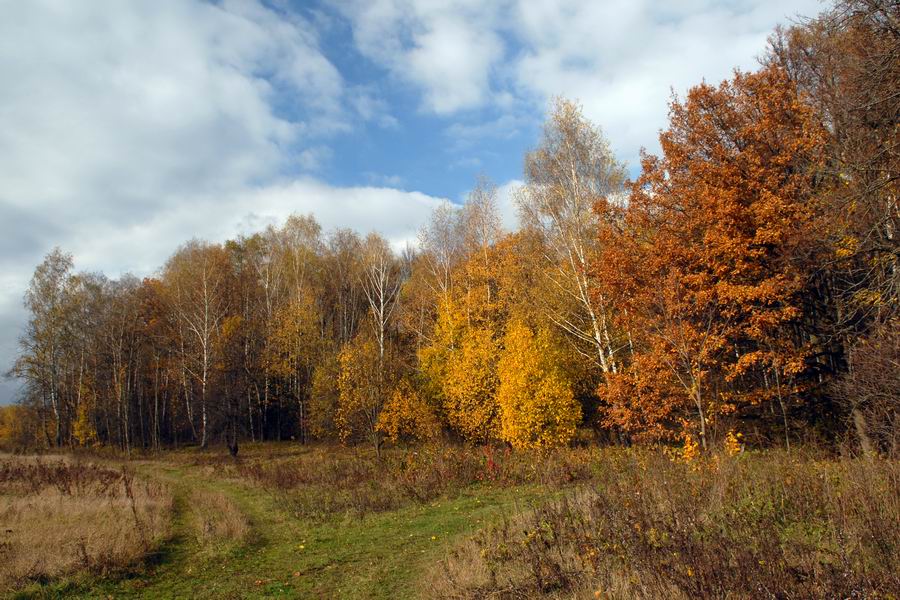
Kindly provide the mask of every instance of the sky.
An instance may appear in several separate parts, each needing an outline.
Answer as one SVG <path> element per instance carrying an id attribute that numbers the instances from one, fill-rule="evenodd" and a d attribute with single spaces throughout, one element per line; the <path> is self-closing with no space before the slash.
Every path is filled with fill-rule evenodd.
<path id="1" fill-rule="evenodd" d="M 412 240 L 434 206 L 445 200 L 461 202 L 479 174 L 487 176 L 499 185 L 501 210 L 508 228 L 516 224 L 511 192 L 520 184 L 523 154 L 538 143 L 547 108 L 557 95 L 577 100 L 634 175 L 641 147 L 655 153 L 671 97 L 704 80 L 716 84 L 737 69 L 754 69 L 774 26 L 821 11 L 818 0 L 497 0 L 221 0 L 0 0 L 0 374 L 11 366 L 26 318 L 21 300 L 34 268 L 55 245 L 73 254 L 77 270 L 102 271 L 111 277 L 152 275 L 181 243 L 196 237 L 220 242 L 282 221 L 291 213 L 313 214 L 326 231 L 339 227 L 379 231 L 398 246 Z M 14 400 L 19 383 L 0 379 L 0 405 Z"/>

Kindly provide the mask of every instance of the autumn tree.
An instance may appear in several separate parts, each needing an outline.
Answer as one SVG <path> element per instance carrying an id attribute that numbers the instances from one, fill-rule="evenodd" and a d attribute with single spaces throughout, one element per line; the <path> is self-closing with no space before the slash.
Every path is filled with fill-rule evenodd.
<path id="1" fill-rule="evenodd" d="M 428 345 L 420 348 L 418 354 L 420 368 L 424 376 L 426 390 L 435 397 L 450 428 L 465 439 L 476 441 L 499 439 L 499 411 L 496 400 L 497 378 L 497 364 L 507 310 L 499 292 L 501 273 L 497 270 L 500 263 L 496 248 L 501 236 L 495 188 L 483 178 L 477 184 L 458 213 L 453 233 L 458 243 L 453 265 L 448 275 L 452 285 L 436 297 L 436 314 Z"/>
<path id="2" fill-rule="evenodd" d="M 818 17 L 775 32 L 765 61 L 782 67 L 812 103 L 825 126 L 828 173 L 840 182 L 823 191 L 823 210 L 816 232 L 831 250 L 819 263 L 816 285 L 809 296 L 817 301 L 816 319 L 807 325 L 822 346 L 817 359 L 825 376 L 839 374 L 843 380 L 831 388 L 864 445 L 871 444 L 866 431 L 878 431 L 881 436 L 896 426 L 889 410 L 862 408 L 861 397 L 871 398 L 871 385 L 879 385 L 870 375 L 895 359 L 891 345 L 883 342 L 895 331 L 900 307 L 900 204 L 897 199 L 900 182 L 900 130 L 897 126 L 900 98 L 896 91 L 900 83 L 900 5 L 890 0 L 840 0 Z M 900 401 L 900 394 L 883 398 L 886 406 Z"/>
<path id="3" fill-rule="evenodd" d="M 426 441 L 435 439 L 440 435 L 442 426 L 436 409 L 420 392 L 409 378 L 402 378 L 393 388 L 378 418 L 377 429 L 395 443 L 404 439 L 409 440 Z"/>
<path id="4" fill-rule="evenodd" d="M 612 327 L 611 316 L 614 308 L 591 280 L 590 269 L 597 246 L 598 213 L 593 210 L 595 203 L 620 197 L 625 177 L 624 168 L 615 158 L 601 131 L 584 117 L 579 106 L 573 102 L 560 99 L 554 104 L 539 146 L 527 155 L 525 161 L 526 184 L 517 198 L 522 224 L 541 233 L 545 246 L 543 254 L 544 272 L 551 285 L 545 303 L 547 317 L 571 338 L 577 350 L 594 361 L 604 374 L 614 372 L 623 343 Z"/>
<path id="5" fill-rule="evenodd" d="M 445 298 L 451 293 L 453 280 L 452 274 L 464 251 L 462 225 L 458 208 L 445 201 L 436 207 L 432 212 L 428 220 L 419 233 L 419 245 L 424 256 L 423 266 L 429 274 L 429 281 L 436 298 Z"/>
<path id="6" fill-rule="evenodd" d="M 684 102 L 672 102 L 669 128 L 660 135 L 663 157 L 644 156 L 642 174 L 633 187 L 622 244 L 606 246 L 594 270 L 612 293 L 620 289 L 622 327 L 636 334 L 630 385 L 607 385 L 600 392 L 610 405 L 606 415 L 617 420 L 630 418 L 622 408 L 635 400 L 616 393 L 643 390 L 646 401 L 668 403 L 690 410 L 704 447 L 707 443 L 709 421 L 717 415 L 759 413 L 761 407 L 774 407 L 782 421 L 787 441 L 789 414 L 814 372 L 811 359 L 817 349 L 797 328 L 804 318 L 804 293 L 809 284 L 817 243 L 809 228 L 818 210 L 819 179 L 823 163 L 823 132 L 812 109 L 781 69 L 770 67 L 755 73 L 740 73 L 718 87 L 703 84 L 692 89 Z M 635 372 L 635 368 L 653 365 L 662 372 Z"/>
<path id="7" fill-rule="evenodd" d="M 65 253 L 55 247 L 36 269 L 25 297 L 25 306 L 31 314 L 25 332 L 19 341 L 20 355 L 12 370 L 12 374 L 25 380 L 32 397 L 39 400 L 41 414 L 45 416 L 49 408 L 54 422 L 54 445 L 58 447 L 63 444 L 65 409 L 62 396 L 63 357 L 68 326 L 69 309 L 68 294 L 73 264 L 71 255 Z"/>
<path id="8" fill-rule="evenodd" d="M 184 370 L 199 387 L 201 446 L 205 447 L 208 442 L 209 409 L 208 404 L 210 388 L 216 373 L 215 368 L 220 359 L 221 351 L 221 329 L 228 314 L 228 292 L 230 267 L 227 254 L 221 246 L 194 240 L 185 245 L 169 259 L 165 267 L 163 279 L 168 289 L 169 307 L 177 322 L 180 348 Z"/>
<path id="9" fill-rule="evenodd" d="M 340 365 L 340 373 L 338 381 L 339 399 L 336 420 L 341 440 L 347 442 L 361 436 L 368 439 L 376 451 L 376 455 L 380 456 L 383 437 L 382 431 L 378 427 L 380 416 L 385 403 L 385 390 L 387 386 L 384 369 L 385 357 L 381 354 L 377 340 L 371 335 L 361 334 L 343 347 L 339 357 Z"/>
<path id="10" fill-rule="evenodd" d="M 566 445 L 572 438 L 581 419 L 581 409 L 574 396 L 571 382 L 564 368 L 566 361 L 565 354 L 548 329 L 541 329 L 536 332 L 521 319 L 514 319 L 509 323 L 504 339 L 504 347 L 498 364 L 498 403 L 500 410 L 501 437 L 515 448 L 539 448 Z"/>

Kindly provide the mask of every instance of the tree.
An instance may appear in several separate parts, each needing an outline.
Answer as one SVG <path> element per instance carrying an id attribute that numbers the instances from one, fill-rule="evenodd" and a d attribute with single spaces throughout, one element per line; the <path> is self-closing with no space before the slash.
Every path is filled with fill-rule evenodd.
<path id="1" fill-rule="evenodd" d="M 201 447 L 206 447 L 208 440 L 208 397 L 216 366 L 220 359 L 220 341 L 221 328 L 228 313 L 228 292 L 230 267 L 227 254 L 222 247 L 194 240 L 185 245 L 168 261 L 164 270 L 163 280 L 168 287 L 169 306 L 177 321 L 184 369 L 199 386 L 201 433 Z"/>
<path id="2" fill-rule="evenodd" d="M 499 434 L 498 409 L 496 402 L 497 375 L 495 370 L 500 349 L 494 329 L 489 322 L 472 321 L 466 308 L 449 299 L 440 306 L 432 344 L 420 352 L 420 363 L 427 380 L 431 382 L 450 427 L 464 438 L 473 441 L 484 441 L 497 439 Z"/>
<path id="3" fill-rule="evenodd" d="M 301 440 L 305 440 L 305 412 L 306 390 L 311 383 L 313 372 L 322 348 L 318 325 L 319 321 L 318 311 L 310 292 L 304 292 L 299 299 L 294 300 L 278 309 L 273 317 L 273 322 L 270 327 L 264 357 L 266 367 L 271 374 L 289 381 L 291 393 L 300 411 L 299 425 Z"/>
<path id="4" fill-rule="evenodd" d="M 361 435 L 367 437 L 374 447 L 377 456 L 381 455 L 382 434 L 378 426 L 379 418 L 385 402 L 385 384 L 384 361 L 377 340 L 362 333 L 345 345 L 340 354 L 339 400 L 336 418 L 341 441 L 347 442 Z"/>
<path id="5" fill-rule="evenodd" d="M 900 106 L 900 96 L 895 92 L 900 85 L 900 6 L 892 0 L 839 0 L 821 16 L 790 28 L 775 30 L 766 61 L 784 69 L 813 105 L 826 128 L 828 171 L 841 180 L 825 196 L 825 209 L 818 233 L 831 244 L 834 253 L 822 266 L 840 305 L 832 334 L 851 346 L 861 329 L 896 318 L 900 304 L 900 236 L 900 205 L 897 200 L 900 183 L 900 130 L 896 127 Z"/>
<path id="6" fill-rule="evenodd" d="M 616 161 L 601 131 L 586 120 L 577 104 L 559 98 L 554 106 L 537 149 L 527 155 L 525 161 L 526 184 L 517 199 L 522 222 L 541 233 L 545 244 L 544 269 L 555 293 L 546 304 L 546 316 L 572 339 L 577 350 L 596 362 L 604 374 L 614 372 L 621 344 L 610 323 L 612 307 L 605 296 L 591 281 L 590 268 L 596 247 L 599 218 L 593 207 L 598 201 L 617 198 L 621 194 L 625 176 L 623 166 Z"/>
<path id="7" fill-rule="evenodd" d="M 823 210 L 815 231 L 831 252 L 820 259 L 816 287 L 810 295 L 819 303 L 812 335 L 821 340 L 817 360 L 825 377 L 839 373 L 841 382 L 832 388 L 848 415 L 864 446 L 885 435 L 895 426 L 890 411 L 865 409 L 876 381 L 871 377 L 894 359 L 891 344 L 882 342 L 900 319 L 900 202 L 900 130 L 897 126 L 900 103 L 900 5 L 892 0 L 840 0 L 818 17 L 778 31 L 771 37 L 767 63 L 782 67 L 814 106 L 826 129 L 828 172 L 838 182 L 822 192 Z"/>
<path id="8" fill-rule="evenodd" d="M 42 415 L 46 414 L 48 404 L 54 420 L 54 443 L 58 448 L 63 443 L 64 408 L 61 396 L 64 348 L 70 316 L 69 290 L 73 265 L 72 256 L 55 247 L 35 270 L 25 297 L 25 306 L 31 314 L 25 333 L 19 340 L 20 354 L 12 370 L 12 374 L 25 380 L 33 395 L 40 399 Z"/>
<path id="9" fill-rule="evenodd" d="M 441 425 L 435 410 L 422 396 L 408 378 L 403 378 L 393 389 L 390 396 L 378 418 L 377 428 L 393 442 L 397 443 L 402 439 L 411 439 L 421 441 L 427 441 L 437 438 L 441 431 Z"/>
<path id="10" fill-rule="evenodd" d="M 818 244 L 811 229 L 818 211 L 819 180 L 823 164 L 823 132 L 812 111 L 780 68 L 769 67 L 748 75 L 740 73 L 717 88 L 704 84 L 691 89 L 685 102 L 672 102 L 669 128 L 660 135 L 663 157 L 644 156 L 642 174 L 633 187 L 621 243 L 607 246 L 597 261 L 596 276 L 622 304 L 618 319 L 624 329 L 635 333 L 634 355 L 652 354 L 653 360 L 634 358 L 631 369 L 652 364 L 665 369 L 670 381 L 660 380 L 656 392 L 643 397 L 680 406 L 693 406 L 696 425 L 705 448 L 710 417 L 737 412 L 748 417 L 762 406 L 776 406 L 788 443 L 789 413 L 805 382 L 813 381 L 815 348 L 799 327 L 805 319 L 805 293 L 812 280 Z M 631 386 L 608 386 L 600 390 L 620 420 L 629 401 L 614 393 L 650 387 L 636 373 Z"/>
<path id="11" fill-rule="evenodd" d="M 572 438 L 581 419 L 581 409 L 574 396 L 571 383 L 563 368 L 566 361 L 563 353 L 547 328 L 535 332 L 519 318 L 509 322 L 504 340 L 504 346 L 498 366 L 498 384 L 497 399 L 500 410 L 501 436 L 515 448 L 538 448 L 566 445 Z"/>
<path id="12" fill-rule="evenodd" d="M 338 432 L 337 425 L 337 415 L 340 404 L 340 384 L 341 369 L 340 354 L 330 350 L 325 350 L 324 355 L 315 368 L 312 378 L 310 393 L 310 434 L 317 439 L 333 439 Z"/>
<path id="13" fill-rule="evenodd" d="M 379 360 L 383 362 L 391 324 L 399 299 L 399 292 L 403 280 L 399 265 L 387 241 L 377 234 L 370 234 L 366 239 L 362 249 L 363 256 L 362 273 L 362 288 L 369 305 L 370 315 L 374 335 L 378 348 Z"/>
<path id="14" fill-rule="evenodd" d="M 452 290 L 452 276 L 453 270 L 460 259 L 464 249 L 458 208 L 453 206 L 447 201 L 435 207 L 428 220 L 419 233 L 419 245 L 425 258 L 425 266 L 430 275 L 429 279 L 436 297 L 446 297 Z"/>

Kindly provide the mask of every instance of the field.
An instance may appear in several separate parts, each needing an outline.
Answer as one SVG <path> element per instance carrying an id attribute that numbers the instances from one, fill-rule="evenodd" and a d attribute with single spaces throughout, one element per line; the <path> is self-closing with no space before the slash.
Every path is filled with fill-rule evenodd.
<path id="1" fill-rule="evenodd" d="M 389 598 L 624 598 L 891 597 L 900 587 L 900 464 L 876 458 L 843 459 L 810 451 L 723 454 L 689 461 L 657 450 L 580 448 L 533 454 L 491 448 L 436 446 L 389 450 L 379 461 L 367 449 L 286 444 L 244 445 L 235 460 L 223 449 L 175 451 L 125 462 L 112 456 L 0 456 L 0 586 L 10 597 Z"/>

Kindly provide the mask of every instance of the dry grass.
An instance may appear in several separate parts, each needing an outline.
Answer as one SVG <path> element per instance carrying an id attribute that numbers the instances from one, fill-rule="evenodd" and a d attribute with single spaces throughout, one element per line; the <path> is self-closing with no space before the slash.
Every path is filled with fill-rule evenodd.
<path id="1" fill-rule="evenodd" d="M 453 551 L 431 574 L 428 597 L 461 599 L 476 598 L 591 597 L 614 598 L 843 598 L 888 597 L 900 588 L 900 463 L 877 459 L 837 460 L 770 452 L 736 458 L 719 457 L 698 464 L 678 464 L 655 452 L 611 450 L 604 459 L 595 484 L 481 533 Z"/>
<path id="2" fill-rule="evenodd" d="M 245 540 L 251 531 L 251 526 L 246 516 L 227 495 L 217 491 L 201 489 L 191 491 L 190 500 L 190 510 L 195 532 L 201 545 L 229 543 L 239 543 Z"/>
<path id="3" fill-rule="evenodd" d="M 396 449 L 388 452 L 379 461 L 370 453 L 327 446 L 314 447 L 300 454 L 278 458 L 247 459 L 231 464 L 237 475 L 276 494 L 287 508 L 296 515 L 308 518 L 325 518 L 338 514 L 356 517 L 371 513 L 394 510 L 408 504 L 429 502 L 440 496 L 452 495 L 472 485 L 495 486 L 541 485 L 556 487 L 592 478 L 591 466 L 595 461 L 597 449 L 561 449 L 540 454 L 520 453 L 489 447 L 469 447 L 438 444 L 420 447 L 413 451 Z"/>
<path id="4" fill-rule="evenodd" d="M 0 589 L 10 589 L 31 580 L 45 580 L 77 571 L 108 572 L 139 560 L 167 535 L 171 521 L 172 495 L 166 487 L 136 478 L 131 470 L 61 457 L 17 457 L 0 455 Z"/>

